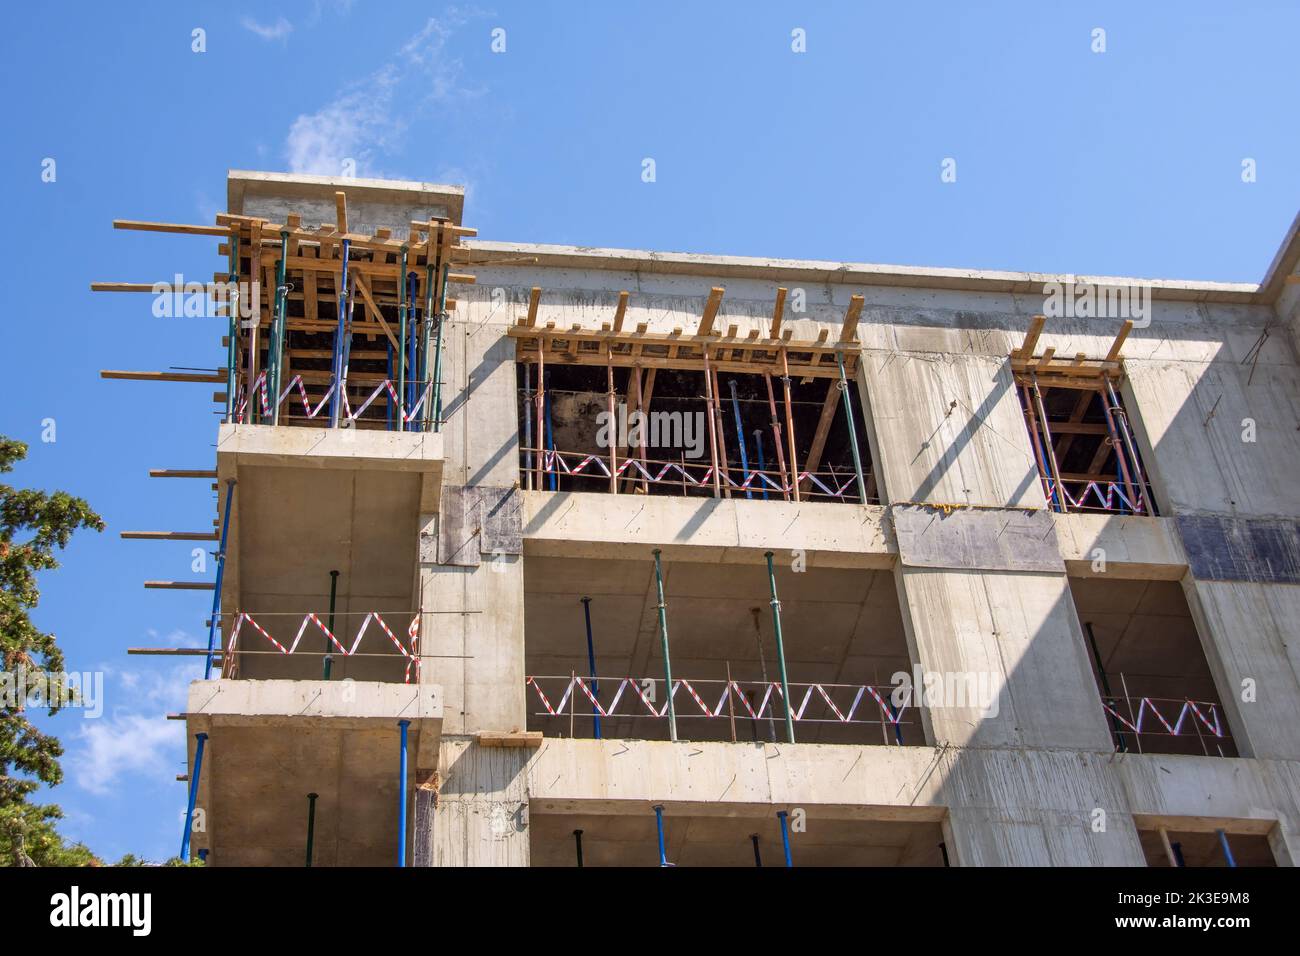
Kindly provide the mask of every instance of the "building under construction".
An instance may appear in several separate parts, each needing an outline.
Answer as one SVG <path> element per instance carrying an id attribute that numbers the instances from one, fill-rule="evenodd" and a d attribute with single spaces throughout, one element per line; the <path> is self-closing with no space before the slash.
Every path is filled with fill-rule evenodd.
<path id="1" fill-rule="evenodd" d="M 1291 865 L 1300 855 L 1300 375 L 1300 237 L 1294 224 L 1261 284 L 1098 278 L 651 252 L 496 241 L 464 226 L 462 189 L 422 183 L 230 172 L 227 211 L 207 225 L 118 221 L 118 228 L 191 234 L 216 246 L 215 273 L 196 280 L 215 311 L 212 370 L 106 370 L 105 377 L 212 383 L 219 416 L 215 462 L 159 462 L 155 477 L 192 479 L 218 506 L 210 529 L 126 531 L 124 537 L 211 540 L 217 553 L 215 582 L 146 581 L 212 591 L 205 678 L 192 683 L 182 721 L 190 749 L 182 853 L 218 865 L 873 865 Z M 95 289 L 183 296 L 189 287 L 115 280 Z M 172 274 L 138 238 L 149 275 Z"/>

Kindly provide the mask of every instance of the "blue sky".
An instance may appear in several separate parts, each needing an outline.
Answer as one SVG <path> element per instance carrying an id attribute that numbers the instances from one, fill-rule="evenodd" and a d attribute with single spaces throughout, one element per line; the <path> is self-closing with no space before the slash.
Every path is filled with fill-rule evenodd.
<path id="1" fill-rule="evenodd" d="M 109 531 L 77 537 L 58 571 L 44 575 L 37 624 L 58 634 L 71 669 L 105 672 L 105 713 L 94 720 L 71 711 L 45 723 L 64 739 L 66 782 L 49 795 L 69 813 L 64 830 L 110 859 L 129 851 L 157 859 L 177 853 L 184 799 L 182 725 L 162 717 L 183 707 L 185 683 L 200 664 L 125 656 L 127 646 L 204 643 L 207 594 L 143 590 L 145 578 L 195 578 L 187 545 L 119 540 L 122 529 L 203 529 L 214 512 L 206 482 L 149 480 L 148 467 L 212 467 L 216 421 L 208 387 L 100 381 L 98 369 L 218 365 L 221 321 L 154 319 L 147 296 L 91 295 L 91 280 L 156 281 L 177 273 L 206 278 L 218 265 L 214 240 L 112 231 L 113 217 L 208 223 L 223 208 L 228 167 L 337 174 L 349 158 L 360 175 L 466 184 L 466 220 L 483 238 L 906 264 L 1258 282 L 1300 204 L 1300 130 L 1294 122 L 1294 38 L 1300 34 L 1300 9 L 1294 3 L 825 3 L 501 3 L 480 7 L 397 3 L 18 4 L 0 38 L 7 118 L 0 170 L 11 226 L 0 240 L 8 275 L 0 432 L 30 442 L 30 457 L 8 481 L 83 495 L 105 516 Z M 956 160 L 957 182 L 941 182 L 941 163 Z M 792 30 L 805 30 L 807 52 L 792 51 Z M 206 31 L 206 53 L 192 51 L 193 29 Z M 1242 160 L 1255 160 L 1256 182 L 1242 182 Z M 656 182 L 642 182 L 643 159 L 655 160 Z M 1094 28 L 1105 29 L 1105 53 L 1092 52 Z M 505 52 L 492 52 L 492 30 L 505 30 Z M 41 442 L 43 420 L 55 420 L 55 442 Z M 55 160 L 55 181 L 41 181 L 45 159 Z"/>

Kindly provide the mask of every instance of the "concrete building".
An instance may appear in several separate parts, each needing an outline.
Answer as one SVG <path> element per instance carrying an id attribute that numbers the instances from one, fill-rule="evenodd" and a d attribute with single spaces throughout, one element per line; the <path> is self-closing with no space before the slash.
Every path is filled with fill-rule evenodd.
<path id="1" fill-rule="evenodd" d="M 194 850 L 214 865 L 302 865 L 311 835 L 314 865 L 657 865 L 717 865 L 783 865 L 783 828 L 795 865 L 1224 865 L 1291 865 L 1300 855 L 1300 376 L 1300 241 L 1294 224 L 1260 285 L 1040 275 L 536 245 L 471 237 L 457 187 L 232 171 L 228 214 L 199 234 L 225 237 L 219 276 L 250 283 L 226 338 L 227 366 L 200 380 L 225 383 L 215 474 L 225 531 L 212 678 L 191 685 L 187 712 Z"/>

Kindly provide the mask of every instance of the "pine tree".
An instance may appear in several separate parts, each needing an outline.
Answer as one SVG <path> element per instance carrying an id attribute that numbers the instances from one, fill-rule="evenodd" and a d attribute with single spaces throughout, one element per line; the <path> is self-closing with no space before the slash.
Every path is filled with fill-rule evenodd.
<path id="1" fill-rule="evenodd" d="M 64 659 L 54 635 L 41 632 L 31 621 L 28 612 L 38 604 L 37 572 L 58 568 L 55 551 L 65 548 L 74 532 L 85 527 L 101 532 L 105 524 L 84 500 L 59 491 L 50 493 L 0 484 L 0 670 L 10 675 L 41 673 L 52 676 L 64 672 Z M 17 688 L 17 677 L 5 684 L 16 690 L 0 699 L 0 865 L 74 865 L 95 862 L 84 845 L 66 846 L 53 825 L 63 814 L 57 806 L 29 804 L 28 797 L 42 784 L 50 787 L 60 782 L 62 748 L 56 737 L 41 732 L 25 717 L 26 687 Z M 26 444 L 0 436 L 0 473 L 8 472 L 27 455 Z M 63 703 L 60 683 L 52 680 L 42 705 L 53 715 Z"/>

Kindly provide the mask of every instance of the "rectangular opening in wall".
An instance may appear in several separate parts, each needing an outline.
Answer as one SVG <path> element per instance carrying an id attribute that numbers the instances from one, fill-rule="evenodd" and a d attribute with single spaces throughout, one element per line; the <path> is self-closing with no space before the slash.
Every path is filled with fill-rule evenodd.
<path id="1" fill-rule="evenodd" d="M 1238 756 L 1223 706 L 1182 588 L 1177 582 L 1112 579 L 1108 577 L 1070 577 L 1069 581 L 1104 711 L 1117 752 Z"/>
<path id="2" fill-rule="evenodd" d="M 518 364 L 518 412 L 521 425 L 521 486 L 539 490 L 734 498 L 748 500 L 862 502 L 880 502 L 860 398 L 851 384 L 846 393 L 854 422 L 851 430 L 838 377 L 791 376 L 788 384 L 779 376 L 710 369 L 710 373 L 673 368 L 636 368 L 546 364 L 543 389 L 538 390 L 536 365 L 522 362 Z"/>
<path id="3" fill-rule="evenodd" d="M 1052 509 L 1061 512 L 1155 515 L 1159 512 L 1119 392 L 1107 377 L 1095 387 L 1075 384 L 1062 385 L 1059 379 L 1041 378 L 1032 373 L 1016 375 L 1016 385 L 1044 492 Z"/>
<path id="4" fill-rule="evenodd" d="M 940 822 L 838 818 L 811 810 L 800 824 L 804 829 L 790 833 L 791 863 L 796 866 L 910 867 L 947 865 Z M 582 866 L 660 866 L 658 824 L 653 811 L 618 813 L 550 812 L 540 800 L 530 806 L 530 857 L 532 866 L 565 867 Z M 785 863 L 780 823 L 773 808 L 770 814 L 709 815 L 667 804 L 663 807 L 664 855 L 668 866 L 783 867 Z"/>
<path id="5" fill-rule="evenodd" d="M 556 737 L 605 738 L 667 740 L 671 736 L 654 561 L 529 557 L 525 564 L 525 658 L 528 729 Z M 797 574 L 778 564 L 776 571 L 793 730 L 798 743 L 921 745 L 925 740 L 920 711 L 905 694 L 893 695 L 895 673 L 912 671 L 893 575 L 884 570 L 811 568 Z M 786 715 L 767 570 L 765 566 L 667 561 L 663 562 L 667 630 L 678 740 L 755 743 L 787 740 Z M 587 640 L 586 612 L 590 610 L 591 644 Z"/>
<path id="6" fill-rule="evenodd" d="M 1266 834 L 1212 830 L 1192 829 L 1192 821 L 1186 821 L 1186 827 L 1164 827 L 1138 820 L 1138 831 L 1143 853 L 1149 867 L 1184 867 L 1195 868 L 1236 866 L 1241 867 L 1274 867 L 1278 865 Z"/>

